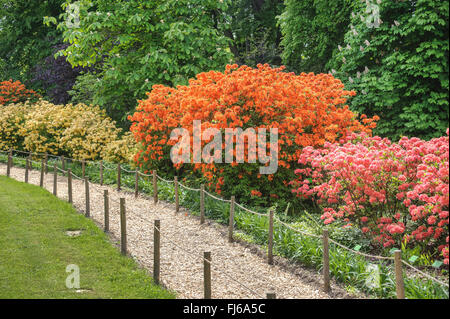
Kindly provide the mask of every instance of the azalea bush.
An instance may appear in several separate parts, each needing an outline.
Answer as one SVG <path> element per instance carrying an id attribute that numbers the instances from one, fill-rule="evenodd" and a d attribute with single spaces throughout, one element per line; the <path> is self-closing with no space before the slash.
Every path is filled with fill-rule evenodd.
<path id="1" fill-rule="evenodd" d="M 137 151 L 137 146 L 133 136 L 131 132 L 126 132 L 118 139 L 116 139 L 106 144 L 104 149 L 102 153 L 102 159 L 106 161 L 116 163 L 120 162 L 125 163 L 134 163 L 133 159 Z"/>
<path id="2" fill-rule="evenodd" d="M 94 160 L 104 158 L 111 161 L 128 162 L 132 155 L 134 143 L 129 134 L 122 136 L 122 130 L 116 127 L 114 121 L 107 117 L 105 111 L 96 106 L 90 106 L 79 104 L 56 105 L 43 100 L 33 103 L 28 102 L 9 105 L 3 108 L 0 117 L 0 148 L 6 150 L 10 148 L 38 153 L 46 153 L 56 155 L 63 155 L 80 160 L 85 159 Z"/>
<path id="3" fill-rule="evenodd" d="M 25 119 L 25 115 L 29 109 L 27 105 L 23 104 L 9 104 L 0 106 L 0 150 L 7 150 L 13 148 L 23 149 L 23 145 L 24 137 L 20 134 L 19 129 L 23 126 Z"/>
<path id="4" fill-rule="evenodd" d="M 295 171 L 299 178 L 291 184 L 296 185 L 293 191 L 301 198 L 314 198 L 324 211 L 321 218 L 326 225 L 338 221 L 344 221 L 357 226 L 372 239 L 374 244 L 383 247 L 399 247 L 403 245 L 420 246 L 423 253 L 429 253 L 436 258 L 440 257 L 448 265 L 449 181 L 449 139 L 447 130 L 447 135 L 427 141 L 416 138 L 402 137 L 397 144 L 386 138 L 371 137 L 366 134 L 352 134 L 336 143 L 325 143 L 323 148 L 305 147 L 298 161 L 303 166 Z"/>
<path id="5" fill-rule="evenodd" d="M 358 120 L 358 115 L 350 111 L 345 103 L 347 97 L 356 93 L 344 90 L 342 83 L 329 74 L 299 74 L 283 72 L 284 67 L 272 68 L 267 65 L 260 65 L 256 68 L 244 66 L 228 65 L 224 72 L 212 71 L 198 74 L 196 78 L 190 80 L 188 86 L 178 86 L 174 88 L 161 85 L 154 85 L 146 100 L 140 100 L 135 115 L 128 117 L 133 123 L 131 129 L 141 149 L 135 156 L 136 163 L 145 170 L 156 169 L 161 170 L 168 174 L 178 174 L 183 176 L 196 175 L 202 177 L 209 188 L 224 196 L 236 195 L 241 198 L 262 197 L 265 201 L 286 198 L 287 183 L 293 176 L 291 169 L 297 162 L 303 147 L 310 146 L 321 146 L 326 142 L 333 142 L 350 132 L 370 132 L 375 125 L 376 118 Z M 249 155 L 247 142 L 245 146 L 245 163 L 237 163 L 235 156 L 232 163 L 225 163 L 223 151 L 221 156 L 222 163 L 173 164 L 170 159 L 170 148 L 179 141 L 169 137 L 175 128 L 184 128 L 193 136 L 193 120 L 200 120 L 202 132 L 209 128 L 215 128 L 223 132 L 225 128 L 260 128 L 277 128 L 279 137 L 278 150 L 278 171 L 274 174 L 263 175 L 259 173 L 260 163 L 248 163 Z M 202 148 L 212 140 L 201 140 Z M 190 141 L 191 158 L 197 155 L 192 152 L 192 137 Z M 222 140 L 222 147 L 220 151 L 225 150 L 225 144 Z M 258 161 L 258 155 L 253 159 Z"/>
<path id="6" fill-rule="evenodd" d="M 28 100 L 36 101 L 40 96 L 35 91 L 26 89 L 25 85 L 18 81 L 8 80 L 10 81 L 6 81 L 0 82 L 0 105 L 6 105 L 12 103 L 17 103 L 24 102 Z"/>

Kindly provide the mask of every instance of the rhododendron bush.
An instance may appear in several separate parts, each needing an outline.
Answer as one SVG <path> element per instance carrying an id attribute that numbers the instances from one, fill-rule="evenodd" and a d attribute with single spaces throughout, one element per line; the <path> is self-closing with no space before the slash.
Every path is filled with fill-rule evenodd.
<path id="1" fill-rule="evenodd" d="M 385 138 L 371 137 L 366 134 L 352 134 L 336 143 L 325 143 L 323 148 L 305 147 L 298 161 L 303 167 L 295 171 L 299 178 L 292 183 L 297 187 L 292 191 L 302 198 L 315 198 L 323 209 L 322 220 L 327 224 L 340 220 L 359 226 L 362 231 L 372 238 L 374 243 L 384 247 L 401 247 L 402 242 L 412 246 L 420 245 L 424 252 L 429 252 L 437 258 L 439 253 L 448 265 L 449 181 L 449 139 L 447 130 L 447 135 L 427 141 L 416 138 L 402 137 L 396 144 Z"/>
<path id="2" fill-rule="evenodd" d="M 245 66 L 227 65 L 225 72 L 212 71 L 198 74 L 196 78 L 189 81 L 189 85 L 172 88 L 156 84 L 146 100 L 139 101 L 137 112 L 128 118 L 133 122 L 131 130 L 142 149 L 135 156 L 136 162 L 145 169 L 160 169 L 170 173 L 175 173 L 174 167 L 187 175 L 193 172 L 199 173 L 207 182 L 210 188 L 227 196 L 231 195 L 273 198 L 285 196 L 289 180 L 294 177 L 291 167 L 296 164 L 303 146 L 320 146 L 327 142 L 333 142 L 350 132 L 370 132 L 375 125 L 374 119 L 365 118 L 360 122 L 355 114 L 345 105 L 347 97 L 356 93 L 344 90 L 341 81 L 328 74 L 299 74 L 283 72 L 283 68 L 272 68 L 267 65 L 259 65 L 255 68 Z M 200 120 L 202 132 L 208 128 L 216 128 L 223 132 L 225 128 L 266 128 L 277 128 L 279 137 L 278 154 L 278 171 L 274 174 L 265 175 L 259 174 L 260 163 L 248 163 L 248 145 L 245 146 L 245 163 L 214 163 L 180 164 L 174 165 L 170 160 L 170 148 L 179 141 L 170 139 L 171 132 L 176 128 L 185 128 L 193 137 L 193 120 Z M 202 147 L 211 140 L 202 140 Z M 221 147 L 225 151 L 225 142 Z"/>
<path id="3" fill-rule="evenodd" d="M 7 105 L 5 104 L 24 102 L 28 100 L 36 100 L 40 97 L 35 91 L 26 89 L 25 85 L 24 85 L 19 81 L 14 81 L 10 80 L 6 81 L 0 82 L 0 105 Z"/>

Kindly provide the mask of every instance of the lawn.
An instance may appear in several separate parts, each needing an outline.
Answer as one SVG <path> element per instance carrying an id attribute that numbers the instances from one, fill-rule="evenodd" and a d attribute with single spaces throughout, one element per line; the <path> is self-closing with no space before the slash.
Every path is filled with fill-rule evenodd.
<path id="1" fill-rule="evenodd" d="M 165 290 L 153 283 L 150 274 L 139 266 L 133 259 L 121 255 L 118 249 L 111 244 L 107 236 L 90 220 L 81 215 L 69 204 L 55 197 L 47 191 L 35 186 L 18 182 L 0 175 L 0 298 L 137 298 L 170 299 L 175 297 L 174 293 Z M 67 265 L 75 265 L 79 267 L 80 288 L 66 288 L 66 279 L 75 273 L 66 271 Z M 83 230 L 79 236 L 69 237 L 66 231 Z"/>

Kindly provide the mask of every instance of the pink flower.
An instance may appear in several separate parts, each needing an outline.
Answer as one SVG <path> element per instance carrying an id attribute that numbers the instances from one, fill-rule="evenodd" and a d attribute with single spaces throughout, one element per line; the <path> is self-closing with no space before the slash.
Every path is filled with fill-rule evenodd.
<path id="1" fill-rule="evenodd" d="M 436 222 L 436 217 L 433 215 L 431 216 L 427 219 L 427 221 L 429 225 L 434 225 Z"/>

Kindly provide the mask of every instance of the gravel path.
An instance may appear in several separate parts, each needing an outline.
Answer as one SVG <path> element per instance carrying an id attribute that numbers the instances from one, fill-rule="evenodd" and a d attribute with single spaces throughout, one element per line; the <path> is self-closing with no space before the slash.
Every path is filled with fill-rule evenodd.
<path id="1" fill-rule="evenodd" d="M 327 295 L 321 291 L 320 276 L 309 270 L 296 266 L 294 271 L 286 262 L 278 262 L 282 259 L 277 256 L 275 265 L 268 265 L 262 253 L 257 254 L 254 247 L 237 243 L 228 243 L 225 226 L 210 222 L 200 225 L 198 218 L 182 210 L 176 215 L 173 204 L 161 202 L 154 206 L 153 201 L 140 196 L 136 199 L 133 194 L 117 191 L 111 187 L 90 183 L 90 196 L 91 218 L 102 228 L 104 223 L 103 206 L 103 190 L 108 189 L 110 196 L 110 231 L 113 241 L 118 245 L 120 236 L 119 205 L 119 198 L 123 196 L 126 200 L 127 232 L 128 253 L 140 264 L 151 272 L 153 267 L 153 232 L 154 220 L 159 219 L 161 223 L 161 282 L 167 288 L 176 292 L 178 298 L 203 298 L 203 251 L 211 251 L 212 259 L 212 298 L 227 298 L 231 299 L 252 298 L 265 298 L 267 292 L 275 291 L 277 298 L 315 299 L 330 298 L 349 298 L 341 288 L 333 286 L 333 293 Z M 73 199 L 75 208 L 83 214 L 85 209 L 85 189 L 82 181 L 73 178 Z M 68 199 L 66 178 L 58 175 L 58 197 L 64 200 Z M 13 167 L 11 171 L 11 177 L 24 182 L 24 169 Z M 44 187 L 51 192 L 53 188 L 53 174 L 49 173 L 45 178 Z M 34 170 L 30 174 L 29 183 L 39 185 L 39 172 Z M 6 165 L 0 163 L 0 175 L 6 175 Z"/>

